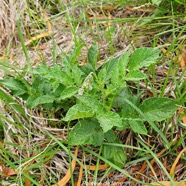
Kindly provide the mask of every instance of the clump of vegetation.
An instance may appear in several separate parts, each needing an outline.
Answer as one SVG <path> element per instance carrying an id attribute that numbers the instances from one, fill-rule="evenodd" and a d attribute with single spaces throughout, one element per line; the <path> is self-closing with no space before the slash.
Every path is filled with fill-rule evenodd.
<path id="1" fill-rule="evenodd" d="M 50 111 L 54 116 L 57 111 L 60 115 L 61 125 L 70 126 L 74 126 L 72 130 L 69 134 L 67 143 L 70 145 L 87 145 L 102 146 L 104 141 L 112 143 L 119 142 L 119 140 L 115 134 L 113 129 L 120 130 L 125 130 L 128 126 L 136 133 L 147 135 L 147 130 L 145 122 L 149 123 L 149 127 L 155 130 L 161 137 L 168 148 L 168 142 L 165 136 L 158 128 L 154 121 L 162 121 L 171 117 L 177 109 L 176 101 L 169 98 L 150 98 L 145 100 L 141 103 L 141 96 L 142 92 L 138 92 L 135 96 L 132 92 L 126 82 L 134 82 L 146 79 L 147 77 L 144 73 L 139 70 L 143 67 L 147 67 L 155 63 L 159 58 L 160 51 L 158 49 L 146 48 L 141 48 L 134 51 L 132 55 L 128 51 L 119 58 L 112 59 L 97 68 L 98 49 L 94 44 L 89 50 L 87 56 L 88 64 L 81 66 L 76 62 L 77 49 L 69 56 L 64 57 L 61 64 L 57 64 L 52 67 L 42 65 L 33 70 L 31 83 L 21 77 L 7 77 L 0 81 L 1 85 L 11 90 L 12 94 L 17 97 L 22 98 L 26 103 L 27 108 L 32 109 L 37 107 Z M 120 167 L 124 166 L 126 160 L 126 156 L 122 147 L 112 147 L 112 151 L 117 153 L 110 153 L 110 146 L 104 145 L 103 156 Z"/>

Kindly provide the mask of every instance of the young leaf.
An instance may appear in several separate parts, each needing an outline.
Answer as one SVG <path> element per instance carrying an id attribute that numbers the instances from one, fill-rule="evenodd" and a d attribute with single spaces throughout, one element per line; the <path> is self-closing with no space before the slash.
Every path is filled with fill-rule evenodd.
<path id="1" fill-rule="evenodd" d="M 106 68 L 107 75 L 107 79 L 109 79 L 111 77 L 112 73 L 112 72 L 115 68 L 119 68 L 117 67 L 119 60 L 116 58 L 114 58 L 112 59 L 105 64 L 104 63 L 103 68 Z"/>
<path id="2" fill-rule="evenodd" d="M 95 69 L 97 61 L 98 53 L 98 49 L 96 45 L 92 45 L 88 51 L 87 55 L 88 63 L 90 63 L 93 68 Z"/>
<path id="3" fill-rule="evenodd" d="M 63 100 L 71 97 L 75 95 L 78 89 L 77 87 L 66 87 L 61 93 L 60 98 L 57 100 Z"/>
<path id="4" fill-rule="evenodd" d="M 106 111 L 102 112 L 98 112 L 98 115 L 97 113 L 96 117 L 98 120 L 104 132 L 104 133 L 108 131 L 114 127 L 114 126 L 121 127 L 122 127 L 122 120 L 118 114 L 110 111 Z"/>
<path id="5" fill-rule="evenodd" d="M 130 71 L 125 77 L 124 79 L 130 81 L 136 81 L 140 80 L 145 79 L 147 78 L 145 74 L 142 72 L 138 70 L 133 70 L 135 71 Z"/>
<path id="6" fill-rule="evenodd" d="M 90 108 L 84 105 L 80 104 L 75 104 L 77 105 L 72 106 L 68 111 L 66 115 L 63 119 L 65 121 L 69 121 L 82 118 L 92 117 L 94 116 L 94 112 L 91 110 L 90 109 Z"/>
<path id="7" fill-rule="evenodd" d="M 82 77 L 83 73 L 80 68 L 76 65 L 74 63 L 72 70 L 71 68 L 72 74 L 71 72 L 71 77 L 73 77 L 74 82 L 76 85 L 80 85 L 82 82 Z"/>
<path id="8" fill-rule="evenodd" d="M 143 122 L 140 121 L 130 120 L 129 123 L 130 126 L 133 131 L 133 132 L 141 134 L 145 134 L 146 135 L 147 134 L 147 130 Z"/>
<path id="9" fill-rule="evenodd" d="M 69 136 L 68 141 L 69 145 L 77 145 L 90 144 L 95 146 L 99 146 L 102 145 L 104 139 L 104 135 L 102 130 L 97 120 L 89 119 L 84 119 L 86 120 L 81 120 L 77 123 L 69 134 Z"/>
<path id="10" fill-rule="evenodd" d="M 118 139 L 118 138 L 114 132 L 113 130 L 110 130 L 105 133 L 104 134 L 105 140 L 106 138 L 107 142 L 112 143 L 116 142 Z"/>
<path id="11" fill-rule="evenodd" d="M 50 67 L 50 68 L 45 65 L 41 65 L 43 66 L 40 66 L 36 69 L 34 71 L 35 74 L 38 74 L 48 80 L 51 80 L 51 85 L 53 85 L 57 82 L 58 84 L 59 82 L 65 85 L 65 86 L 69 86 L 73 85 L 73 78 L 71 76 L 70 71 L 69 69 L 65 67 L 63 68 L 59 65 L 55 65 L 52 67 Z"/>
<path id="12" fill-rule="evenodd" d="M 172 116 L 176 110 L 177 110 L 178 106 L 176 106 L 176 101 L 172 99 L 166 98 L 150 98 L 145 100 L 144 100 L 142 104 L 141 104 L 139 108 L 140 108 L 143 113 L 152 121 L 161 121 L 166 119 L 172 117 Z"/>
<path id="13" fill-rule="evenodd" d="M 103 147 L 103 151 L 102 153 L 104 158 L 110 161 L 116 165 L 121 168 L 123 167 L 125 163 L 127 158 L 126 155 L 126 154 L 123 148 L 122 147 L 114 146 L 114 143 L 111 147 L 111 145 L 104 145 Z"/>
<path id="14" fill-rule="evenodd" d="M 87 95 L 82 95 L 84 96 L 78 95 L 76 95 L 76 97 L 80 102 L 84 104 L 90 108 L 91 108 L 91 110 L 95 112 L 99 112 L 103 110 L 104 109 L 102 104 L 97 100 L 91 96 Z"/>
<path id="15" fill-rule="evenodd" d="M 35 96 L 31 96 L 27 99 L 26 103 L 28 108 L 36 108 L 38 105 L 43 104 L 49 103 L 53 103 L 53 102 L 55 98 L 53 96 L 49 95 L 43 95 L 39 97 Z"/>
<path id="16" fill-rule="evenodd" d="M 51 91 L 51 87 L 49 83 L 45 81 L 47 80 L 43 77 L 41 76 L 36 76 L 33 81 L 32 86 L 32 91 L 31 89 L 32 94 L 36 94 L 34 93 L 41 95 L 49 93 Z"/>
<path id="17" fill-rule="evenodd" d="M 124 100 L 126 99 L 130 100 L 133 104 L 137 106 L 139 104 L 140 100 L 140 95 L 142 94 L 136 95 L 136 96 L 132 94 L 131 90 L 127 87 L 124 87 L 126 88 L 122 88 L 119 92 L 117 97 L 116 95 L 114 102 L 114 106 L 113 104 L 114 108 L 121 110 L 120 111 L 120 115 L 124 118 L 137 118 L 139 115 L 137 111 L 130 105 Z M 124 126 L 126 126 L 125 123 Z M 124 124 L 124 121 L 123 122 Z"/>
<path id="18" fill-rule="evenodd" d="M 129 61 L 128 68 L 131 71 L 138 70 L 143 67 L 147 67 L 151 65 L 152 64 L 156 63 L 156 62 L 159 57 L 160 51 L 159 49 L 147 48 L 143 47 L 145 48 L 140 48 L 134 51 L 134 52 L 131 57 Z"/>
<path id="19" fill-rule="evenodd" d="M 117 85 L 121 86 L 120 83 L 120 77 L 119 70 L 118 66 L 114 69 L 113 70 L 111 73 L 111 84 L 115 86 L 119 86 Z"/>
<path id="20" fill-rule="evenodd" d="M 95 69 L 90 65 L 92 64 L 87 63 L 89 64 L 84 65 L 79 67 L 80 69 L 85 75 L 86 76 L 92 72 L 95 72 Z"/>
<path id="21" fill-rule="evenodd" d="M 14 95 L 19 96 L 24 94 L 27 93 L 28 90 L 25 84 L 20 80 L 16 79 L 12 77 L 8 77 L 6 78 L 2 79 L 4 80 L 0 80 L 0 84 L 4 85 L 5 87 L 11 90 L 14 94 Z"/>
<path id="22" fill-rule="evenodd" d="M 126 68 L 128 64 L 129 60 L 130 52 L 125 52 L 124 55 L 122 55 L 119 59 L 119 71 L 121 76 L 125 76 L 126 72 Z"/>

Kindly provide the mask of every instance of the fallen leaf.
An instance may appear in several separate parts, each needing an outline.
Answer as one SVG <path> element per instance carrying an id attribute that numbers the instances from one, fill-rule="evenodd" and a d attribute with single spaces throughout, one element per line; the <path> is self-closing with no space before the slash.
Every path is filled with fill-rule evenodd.
<path id="1" fill-rule="evenodd" d="M 104 164 L 103 165 L 99 165 L 98 168 L 98 170 L 100 170 L 108 168 L 108 165 Z M 90 170 L 96 170 L 96 166 L 94 166 L 86 165 L 86 168 Z"/>
<path id="2" fill-rule="evenodd" d="M 81 186 L 81 183 L 83 175 L 83 167 L 81 165 L 80 168 L 78 180 L 76 186 Z"/>
<path id="3" fill-rule="evenodd" d="M 18 173 L 14 170 L 10 168 L 5 167 L 2 173 L 4 176 L 12 176 L 17 174 Z"/>
<path id="4" fill-rule="evenodd" d="M 25 41 L 25 46 L 29 45 L 31 42 L 32 44 L 32 42 L 44 37 L 48 37 L 51 36 L 51 33 L 47 32 L 43 32 L 45 33 L 42 33 L 38 35 L 33 37 L 29 40 L 26 42 Z"/>
<path id="5" fill-rule="evenodd" d="M 25 186 L 31 186 L 31 182 L 26 176 L 25 179 Z M 24 170 L 24 173 L 28 175 L 29 175 L 29 172 L 26 170 Z"/>
<path id="6" fill-rule="evenodd" d="M 178 109 L 178 113 L 180 114 L 184 114 L 184 109 L 180 107 Z M 183 116 L 182 120 L 185 125 L 186 125 L 186 116 Z"/>
<path id="7" fill-rule="evenodd" d="M 185 115 L 182 119 L 183 122 L 186 126 L 186 117 Z"/>
<path id="8" fill-rule="evenodd" d="M 32 47 L 30 48 L 32 49 L 36 50 L 34 49 L 40 50 L 44 50 L 48 47 L 45 45 L 42 45 L 38 46 L 34 47 L 36 46 Z"/>
<path id="9" fill-rule="evenodd" d="M 186 148 L 184 148 L 179 154 L 174 162 L 170 171 L 170 176 L 173 177 L 175 172 L 175 168 L 179 160 L 182 155 L 186 150 Z"/>
<path id="10" fill-rule="evenodd" d="M 179 62 L 182 70 L 185 68 L 186 64 L 186 47 L 185 45 L 182 49 L 181 54 L 178 59 Z"/>
<path id="11" fill-rule="evenodd" d="M 76 163 L 76 159 L 75 161 L 74 157 L 71 163 L 71 168 L 70 166 L 66 174 L 58 183 L 53 185 L 54 186 L 65 186 L 67 184 L 71 177 L 71 171 L 73 174 L 75 167 Z M 76 147 L 76 149 L 74 153 L 74 156 L 77 157 L 78 151 L 78 147 Z"/>
<path id="12" fill-rule="evenodd" d="M 115 6 L 105 6 L 101 7 L 102 10 L 106 10 L 109 11 L 113 10 L 117 10 L 117 7 Z"/>

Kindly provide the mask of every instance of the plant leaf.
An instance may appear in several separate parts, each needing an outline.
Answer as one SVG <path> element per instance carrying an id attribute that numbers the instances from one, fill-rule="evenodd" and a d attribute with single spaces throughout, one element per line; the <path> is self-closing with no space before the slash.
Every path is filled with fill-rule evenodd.
<path id="1" fill-rule="evenodd" d="M 96 45 L 92 45 L 88 51 L 87 55 L 88 63 L 90 63 L 93 68 L 95 69 L 97 63 L 98 51 L 98 47 Z"/>
<path id="2" fill-rule="evenodd" d="M 84 119 L 86 120 L 81 120 L 77 123 L 69 134 L 69 138 L 68 139 L 69 145 L 77 145 L 90 144 L 95 146 L 99 146 L 103 143 L 104 137 L 103 131 L 102 130 L 97 120 L 89 119 Z"/>
<path id="3" fill-rule="evenodd" d="M 57 100 L 64 100 L 71 97 L 75 95 L 78 90 L 78 88 L 76 87 L 66 87 L 61 93 L 60 98 Z"/>
<path id="4" fill-rule="evenodd" d="M 43 95 L 39 97 L 38 97 L 34 95 L 35 96 L 31 96 L 27 99 L 26 103 L 28 108 L 36 108 L 38 105 L 43 104 L 49 103 L 53 103 L 53 102 L 55 98 L 53 96 L 49 95 Z"/>
<path id="5" fill-rule="evenodd" d="M 136 71 L 131 71 L 126 75 L 124 79 L 130 81 L 136 81 L 140 80 L 145 79 L 147 78 L 145 74 L 142 72 L 138 70 L 134 70 Z"/>
<path id="6" fill-rule="evenodd" d="M 126 72 L 126 68 L 128 64 L 129 60 L 130 52 L 125 52 L 124 55 L 122 55 L 119 59 L 119 71 L 121 76 L 125 76 Z"/>
<path id="7" fill-rule="evenodd" d="M 82 118 L 92 117 L 94 116 L 94 112 L 91 110 L 90 109 L 90 108 L 84 105 L 80 104 L 75 104 L 77 105 L 72 106 L 68 111 L 66 115 L 63 119 L 65 121 L 69 121 Z"/>
<path id="8" fill-rule="evenodd" d="M 51 80 L 52 83 L 50 84 L 55 85 L 55 83 L 61 83 L 65 85 L 65 86 L 69 86 L 73 85 L 73 78 L 71 76 L 69 69 L 66 67 L 63 68 L 59 65 L 55 65 L 52 67 L 50 67 L 50 68 L 45 65 L 42 65 L 40 66 L 34 70 L 34 74 L 38 74 L 48 80 Z"/>
<path id="9" fill-rule="evenodd" d="M 72 74 L 71 72 L 71 77 L 73 77 L 73 80 L 76 85 L 80 85 L 82 82 L 82 77 L 83 73 L 81 69 L 76 65 L 78 64 L 75 65 L 74 63 L 72 70 L 71 68 Z"/>
<path id="10" fill-rule="evenodd" d="M 107 75 L 107 79 L 109 79 L 111 77 L 112 73 L 112 72 L 116 67 L 117 69 L 117 67 L 119 60 L 116 58 L 114 58 L 112 59 L 105 64 L 104 63 L 103 68 L 106 68 Z"/>
<path id="11" fill-rule="evenodd" d="M 145 134 L 146 135 L 147 134 L 147 130 L 143 122 L 141 121 L 130 120 L 129 123 L 130 126 L 133 131 L 133 132 L 141 134 Z"/>
<path id="12" fill-rule="evenodd" d="M 123 148 L 118 146 L 114 146 L 114 144 L 112 145 L 104 145 L 103 148 L 103 153 L 102 153 L 104 158 L 110 161 L 116 165 L 121 168 L 123 167 L 125 163 L 127 158 L 126 155 L 126 154 Z"/>
<path id="13" fill-rule="evenodd" d="M 35 93 L 40 95 L 47 94 L 51 92 L 51 87 L 49 83 L 48 83 L 44 77 L 40 76 L 36 76 L 34 80 L 33 79 L 32 87 L 32 91 L 31 89 L 32 94 L 36 94 Z"/>
<path id="14" fill-rule="evenodd" d="M 84 76 L 88 76 L 88 74 L 92 73 L 90 72 L 95 72 L 95 69 L 90 65 L 92 64 L 87 63 L 89 64 L 84 65 L 79 67 L 81 71 L 86 75 Z"/>
<path id="15" fill-rule="evenodd" d="M 95 112 L 99 112 L 103 110 L 104 109 L 102 104 L 97 100 L 91 96 L 87 95 L 81 95 L 83 96 L 79 95 L 76 95 L 76 97 L 80 102 L 84 104 L 90 108 L 91 108 L 91 110 Z"/>
<path id="16" fill-rule="evenodd" d="M 128 69 L 132 71 L 134 70 L 138 70 L 143 67 L 147 67 L 151 65 L 152 64 L 156 63 L 157 59 L 159 58 L 160 50 L 158 49 L 149 48 L 143 47 L 144 48 L 140 48 L 136 50 L 135 50 L 131 57 L 129 61 L 128 68 Z"/>
<path id="17" fill-rule="evenodd" d="M 28 90 L 24 83 L 20 80 L 16 79 L 12 77 L 6 77 L 8 78 L 4 78 L 3 80 L 0 80 L 0 84 L 4 85 L 4 86 L 12 91 L 14 95 L 19 96 L 24 94 L 27 93 Z"/>
<path id="18" fill-rule="evenodd" d="M 122 88 L 119 92 L 117 97 L 116 95 L 114 102 L 114 106 L 113 104 L 114 108 L 115 108 L 120 110 L 120 114 L 122 117 L 123 118 L 138 118 L 139 115 L 137 111 L 129 104 L 124 100 L 126 99 L 130 100 L 133 104 L 137 106 L 139 104 L 140 100 L 141 94 L 137 95 L 136 96 L 132 94 L 131 90 L 127 87 L 124 87 L 126 88 Z M 124 126 L 126 126 L 125 124 Z"/>
<path id="19" fill-rule="evenodd" d="M 98 115 L 97 113 L 96 117 L 98 120 L 104 132 L 104 133 L 108 131 L 114 127 L 114 126 L 121 127 L 122 127 L 122 120 L 118 114 L 110 111 L 106 111 L 102 112 L 98 112 Z"/>
<path id="20" fill-rule="evenodd" d="M 118 139 L 118 138 L 114 132 L 113 130 L 111 130 L 107 131 L 105 134 L 104 132 L 104 136 L 107 141 L 107 142 L 112 143 L 117 141 Z"/>
<path id="21" fill-rule="evenodd" d="M 161 121 L 166 119 L 172 117 L 172 116 L 177 109 L 179 107 L 177 106 L 176 105 L 177 102 L 175 100 L 167 98 L 150 98 L 145 100 L 144 100 L 142 104 L 141 104 L 139 108 L 140 108 L 143 113 L 152 121 Z"/>
<path id="22" fill-rule="evenodd" d="M 0 100 L 2 100 L 6 103 L 4 104 L 8 104 L 11 108 L 17 112 L 18 112 L 24 116 L 24 117 L 26 116 L 24 108 L 20 105 L 22 104 L 15 103 L 17 102 L 10 96 L 5 92 L 4 91 L 0 89 Z"/>

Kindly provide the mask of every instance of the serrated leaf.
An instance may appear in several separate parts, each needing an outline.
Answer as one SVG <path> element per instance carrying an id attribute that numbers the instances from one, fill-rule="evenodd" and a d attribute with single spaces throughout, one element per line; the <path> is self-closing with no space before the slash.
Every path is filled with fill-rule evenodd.
<path id="1" fill-rule="evenodd" d="M 14 95 L 19 96 L 24 94 L 27 93 L 28 90 L 24 83 L 20 80 L 16 79 L 12 77 L 8 77 L 6 78 L 2 79 L 4 80 L 0 80 L 0 84 L 4 85 L 5 87 L 11 90 L 14 94 Z"/>
<path id="2" fill-rule="evenodd" d="M 96 116 L 96 117 L 98 120 L 104 132 L 104 133 L 108 131 L 114 127 L 114 126 L 121 127 L 122 125 L 122 120 L 118 114 L 110 111 L 105 112 L 107 111 L 103 112 L 99 112 Z"/>
<path id="3" fill-rule="evenodd" d="M 35 108 L 39 105 L 42 104 L 40 105 L 48 103 L 53 103 L 53 102 L 55 98 L 53 96 L 49 95 L 43 95 L 38 97 L 36 96 L 31 96 L 27 99 L 26 103 L 28 108 Z"/>
<path id="4" fill-rule="evenodd" d="M 112 59 L 105 64 L 104 63 L 103 68 L 105 68 L 107 73 L 107 79 L 109 79 L 111 77 L 112 73 L 112 72 L 116 67 L 117 69 L 117 67 L 119 60 L 116 58 L 114 58 Z"/>
<path id="5" fill-rule="evenodd" d="M 147 134 L 147 130 L 143 122 L 141 121 L 130 120 L 129 123 L 130 126 L 133 132 L 140 134 L 145 134 L 146 135 Z"/>
<path id="6" fill-rule="evenodd" d="M 131 71 L 138 70 L 143 67 L 147 67 L 151 65 L 152 64 L 156 63 L 156 62 L 159 57 L 160 51 L 159 49 L 147 48 L 143 47 L 145 48 L 140 48 L 135 50 L 130 58 L 128 66 L 128 69 Z"/>
<path id="7" fill-rule="evenodd" d="M 45 79 L 50 80 L 52 81 L 51 85 L 54 85 L 57 81 L 57 83 L 61 83 L 67 86 L 71 86 L 73 83 L 73 78 L 69 75 L 71 75 L 68 68 L 66 70 L 65 66 L 63 69 L 60 65 L 53 65 L 55 66 L 48 68 L 50 67 L 46 67 L 46 65 L 41 65 L 43 66 L 40 66 L 36 69 L 34 71 L 35 74 L 38 74 L 44 77 Z"/>
<path id="8" fill-rule="evenodd" d="M 49 83 L 45 81 L 47 80 L 43 77 L 41 76 L 36 76 L 34 80 L 33 79 L 32 87 L 32 91 L 31 89 L 32 94 L 36 94 L 40 95 L 47 94 L 51 92 L 51 87 Z"/>
<path id="9" fill-rule="evenodd" d="M 120 81 L 120 77 L 119 68 L 117 67 L 114 69 L 113 70 L 111 74 L 111 84 L 116 87 L 119 85 Z"/>
<path id="10" fill-rule="evenodd" d="M 97 120 L 89 119 L 84 119 L 86 120 L 82 120 L 77 123 L 69 134 L 69 136 L 68 141 L 69 145 L 82 145 L 87 144 L 91 145 L 98 146 L 102 145 L 104 139 L 104 135 L 102 130 Z"/>
<path id="11" fill-rule="evenodd" d="M 94 69 L 96 66 L 98 54 L 98 49 L 96 45 L 92 45 L 88 51 L 87 55 L 88 63 L 91 64 L 91 65 Z"/>
<path id="12" fill-rule="evenodd" d="M 116 146 L 112 145 L 104 145 L 103 148 L 103 153 L 102 153 L 104 158 L 108 160 L 116 165 L 121 168 L 123 167 L 125 163 L 127 158 L 126 155 L 126 154 L 123 148 L 121 147 Z"/>
<path id="13" fill-rule="evenodd" d="M 129 60 L 130 52 L 125 52 L 124 55 L 122 55 L 119 59 L 119 71 L 121 76 L 125 76 L 126 72 L 126 68 L 128 64 Z"/>
<path id="14" fill-rule="evenodd" d="M 102 104 L 97 100 L 91 96 L 87 95 L 81 95 L 83 96 L 79 95 L 76 95 L 76 98 L 82 103 L 89 107 L 94 112 L 99 112 L 103 110 L 104 109 Z"/>
<path id="15" fill-rule="evenodd" d="M 84 105 L 80 104 L 75 104 L 77 105 L 72 106 L 68 111 L 66 115 L 63 119 L 65 121 L 69 121 L 82 118 L 92 117 L 94 116 L 94 112 L 91 110 L 90 109 L 90 108 Z"/>
<path id="16" fill-rule="evenodd" d="M 128 128 L 128 121 L 124 120 L 122 120 L 122 126 L 116 128 L 116 130 L 124 131 L 124 130 Z"/>
<path id="17" fill-rule="evenodd" d="M 111 143 L 112 141 L 112 143 L 117 141 L 118 139 L 116 135 L 113 130 L 111 130 L 107 131 L 104 135 L 104 136 L 107 141 L 107 142 Z"/>
<path id="18" fill-rule="evenodd" d="M 176 106 L 176 102 L 177 103 L 175 100 L 167 98 L 150 98 L 145 100 L 144 100 L 142 104 L 141 104 L 139 108 L 140 108 L 143 113 L 152 121 L 161 121 L 166 119 L 172 117 L 175 111 L 177 110 L 178 106 Z"/>
<path id="19" fill-rule="evenodd" d="M 80 68 L 76 65 L 73 65 L 73 68 L 71 69 L 72 73 L 71 75 L 73 78 L 74 82 L 76 85 L 80 85 L 82 82 L 82 77 L 83 73 Z"/>
<path id="20" fill-rule="evenodd" d="M 98 74 L 98 76 L 99 82 L 103 84 L 103 86 L 106 82 L 107 76 L 106 68 L 104 68 L 100 70 Z"/>
<path id="21" fill-rule="evenodd" d="M 138 95 L 134 95 L 128 87 L 124 87 L 126 88 L 122 88 L 119 92 L 117 97 L 116 95 L 114 102 L 114 106 L 113 104 L 114 108 L 115 108 L 120 110 L 120 114 L 123 118 L 127 119 L 125 118 L 135 118 L 139 116 L 138 112 L 130 105 L 124 100 L 126 99 L 130 100 L 133 104 L 137 106 L 139 104 L 141 96 L 140 92 Z M 124 120 L 123 122 L 124 126 L 126 126 Z"/>
<path id="22" fill-rule="evenodd" d="M 77 87 L 66 87 L 61 93 L 60 98 L 57 100 L 63 100 L 71 97 L 75 95 L 78 89 Z"/>
<path id="23" fill-rule="evenodd" d="M 86 76 L 92 72 L 95 72 L 95 69 L 90 65 L 92 64 L 87 63 L 89 64 L 84 65 L 79 67 L 80 69 Z"/>
<path id="24" fill-rule="evenodd" d="M 148 78 L 147 77 L 144 73 L 138 70 L 134 70 L 136 71 L 131 71 L 126 75 L 124 79 L 130 81 L 136 81 L 144 79 Z"/>
<path id="25" fill-rule="evenodd" d="M 39 66 L 35 69 L 33 71 L 34 74 L 38 74 L 39 75 L 43 74 L 43 75 L 48 73 L 49 71 L 49 67 L 46 65 L 41 65 Z"/>

